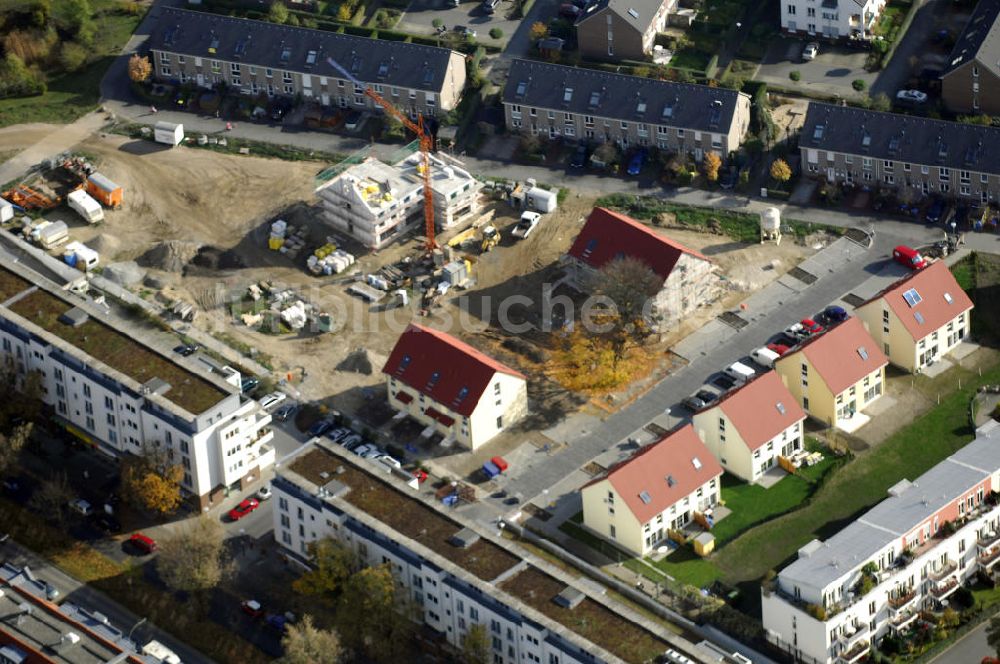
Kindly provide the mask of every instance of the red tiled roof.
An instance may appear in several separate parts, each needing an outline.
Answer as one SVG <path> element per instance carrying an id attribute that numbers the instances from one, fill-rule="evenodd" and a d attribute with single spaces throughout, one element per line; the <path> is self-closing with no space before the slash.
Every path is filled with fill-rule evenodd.
<path id="1" fill-rule="evenodd" d="M 721 476 L 723 469 L 695 432 L 693 426 L 689 424 L 672 431 L 659 441 L 642 449 L 631 457 L 609 468 L 605 474 L 589 482 L 584 488 L 607 478 L 640 523 L 646 523 L 653 517 L 694 492 L 712 479 Z"/>
<path id="2" fill-rule="evenodd" d="M 806 415 L 777 373 L 771 370 L 742 386 L 723 395 L 716 407 L 720 408 L 738 432 L 742 440 L 751 451 L 756 450 L 795 423 L 804 419 Z"/>
<path id="3" fill-rule="evenodd" d="M 962 289 L 943 261 L 935 261 L 922 270 L 915 271 L 891 285 L 861 306 L 866 306 L 878 300 L 884 300 L 900 320 L 911 338 L 918 341 L 938 330 L 961 313 L 973 308 L 973 302 Z M 911 289 L 917 290 L 920 300 L 915 306 L 910 306 L 903 295 Z M 919 321 L 917 313 L 924 322 Z"/>
<path id="4" fill-rule="evenodd" d="M 430 328 L 411 323 L 399 338 L 383 369 L 383 373 L 388 374 L 435 401 L 464 416 L 470 416 L 497 372 L 525 379 L 524 375 L 491 358 L 452 336 Z"/>
<path id="5" fill-rule="evenodd" d="M 708 261 L 707 257 L 649 229 L 639 222 L 619 213 L 597 206 L 592 211 L 568 253 L 595 269 L 599 269 L 616 258 L 621 256 L 637 258 L 647 264 L 654 272 L 665 280 L 673 269 L 682 253 Z"/>
<path id="6" fill-rule="evenodd" d="M 866 331 L 860 319 L 856 317 L 852 317 L 830 328 L 825 332 L 810 338 L 797 348 L 777 360 L 776 364 L 789 362 L 797 366 L 801 361 L 800 354 L 804 354 L 820 377 L 835 396 L 889 362 L 879 346 Z M 867 358 L 862 357 L 862 349 Z"/>

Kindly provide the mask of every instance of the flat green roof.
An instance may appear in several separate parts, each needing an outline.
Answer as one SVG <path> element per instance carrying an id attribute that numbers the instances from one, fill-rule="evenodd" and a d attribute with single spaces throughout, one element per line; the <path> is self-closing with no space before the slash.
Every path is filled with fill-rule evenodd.
<path id="1" fill-rule="evenodd" d="M 101 362 L 142 384 L 158 377 L 171 386 L 162 396 L 184 410 L 196 415 L 206 411 L 227 397 L 228 393 L 211 382 L 158 354 L 129 336 L 91 317 L 82 325 L 75 327 L 59 321 L 59 317 L 75 306 L 40 288 L 9 305 L 10 310 Z M 12 282 L 9 277 L 20 278 L 5 270 L 0 270 L 0 295 L 4 292 L 5 285 Z"/>
<path id="2" fill-rule="evenodd" d="M 31 285 L 28 281 L 5 269 L 0 268 L 0 302 L 4 302 L 15 295 L 28 289 Z"/>

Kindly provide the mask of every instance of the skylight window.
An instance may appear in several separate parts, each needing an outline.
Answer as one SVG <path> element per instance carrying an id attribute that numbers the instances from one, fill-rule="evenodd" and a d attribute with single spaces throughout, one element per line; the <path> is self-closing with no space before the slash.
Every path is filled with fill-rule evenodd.
<path id="1" fill-rule="evenodd" d="M 915 306 L 923 300 L 915 288 L 912 288 L 903 293 L 903 297 L 907 304 L 911 307 Z"/>
<path id="2" fill-rule="evenodd" d="M 640 101 L 637 105 L 636 111 L 640 114 L 645 113 L 647 105 L 644 101 Z"/>
<path id="3" fill-rule="evenodd" d="M 236 57 L 241 57 L 245 52 L 247 47 L 247 43 L 245 40 L 241 40 L 236 44 L 235 48 L 234 53 Z"/>
<path id="4" fill-rule="evenodd" d="M 598 242 L 596 238 L 591 238 L 593 239 L 588 240 L 583 252 L 583 257 L 585 258 L 589 256 L 593 252 L 596 247 Z"/>
<path id="5" fill-rule="evenodd" d="M 652 500 L 650 494 L 646 491 L 642 491 L 639 495 L 640 500 L 645 504 L 650 504 Z"/>
<path id="6" fill-rule="evenodd" d="M 825 129 L 825 125 L 821 124 L 817 124 L 814 128 L 813 137 L 814 140 L 819 140 L 823 137 Z"/>
<path id="7" fill-rule="evenodd" d="M 590 94 L 589 106 L 594 107 L 599 105 L 601 97 L 601 92 L 595 91 Z"/>
<path id="8" fill-rule="evenodd" d="M 945 300 L 948 304 L 952 304 L 954 300 L 953 299 L 953 298 L 949 292 L 945 292 L 943 295 Z"/>
<path id="9" fill-rule="evenodd" d="M 210 43 L 208 50 L 209 54 L 216 54 L 219 46 L 219 38 L 214 36 L 213 36 Z"/>
<path id="10" fill-rule="evenodd" d="M 862 359 L 866 361 L 870 358 L 867 350 L 863 345 L 857 349 L 857 352 Z"/>
<path id="11" fill-rule="evenodd" d="M 280 63 L 289 63 L 291 56 L 291 46 L 282 47 L 280 58 Z"/>
<path id="12" fill-rule="evenodd" d="M 440 372 L 433 372 L 430 377 L 428 381 L 428 387 L 433 387 L 437 383 L 440 378 Z"/>
<path id="13" fill-rule="evenodd" d="M 377 76 L 382 77 L 387 76 L 389 69 L 389 62 L 384 61 L 379 64 Z"/>
<path id="14" fill-rule="evenodd" d="M 469 395 L 469 388 L 464 386 L 460 390 L 457 396 L 455 401 L 460 402 Z"/>
<path id="15" fill-rule="evenodd" d="M 862 146 L 865 147 L 869 147 L 871 143 L 871 136 L 866 130 L 863 135 L 862 142 Z"/>
<path id="16" fill-rule="evenodd" d="M 676 482 L 676 481 L 672 475 L 667 475 L 665 478 L 669 488 L 675 486 Z"/>
<path id="17" fill-rule="evenodd" d="M 571 101 L 573 94 L 573 88 L 569 87 L 564 89 L 563 103 L 568 103 Z"/>
<path id="18" fill-rule="evenodd" d="M 781 402 L 777 402 L 776 407 L 779 413 L 783 415 L 786 413 L 786 409 L 783 403 Z"/>
<path id="19" fill-rule="evenodd" d="M 890 141 L 888 148 L 890 153 L 894 153 L 898 151 L 899 145 L 899 137 L 893 137 Z"/>
<path id="20" fill-rule="evenodd" d="M 700 470 L 702 467 L 702 463 L 698 457 L 694 457 L 692 460 L 693 465 L 696 470 Z"/>
<path id="21" fill-rule="evenodd" d="M 674 108 L 672 104 L 668 104 L 664 106 L 662 114 L 662 118 L 672 118 Z"/>
<path id="22" fill-rule="evenodd" d="M 432 84 L 434 77 L 434 71 L 427 67 L 424 71 L 424 77 L 423 79 L 425 84 Z"/>
<path id="23" fill-rule="evenodd" d="M 521 97 L 525 96 L 527 85 L 527 81 L 521 81 L 517 83 L 516 92 L 516 96 Z"/>
<path id="24" fill-rule="evenodd" d="M 404 355 L 404 356 L 400 362 L 399 367 L 399 371 L 403 371 L 408 367 L 411 362 L 412 357 L 408 355 Z"/>
<path id="25" fill-rule="evenodd" d="M 922 324 L 921 325 L 925 323 L 925 319 L 923 317 L 921 312 L 917 311 L 918 312 L 914 312 L 914 317 L 918 324 Z"/>
<path id="26" fill-rule="evenodd" d="M 629 8 L 628 10 L 628 14 L 632 17 L 636 19 L 640 18 L 639 17 L 639 14 L 637 10 L 633 8 Z"/>
<path id="27" fill-rule="evenodd" d="M 307 52 L 306 65 L 311 66 L 315 64 L 317 59 L 318 54 L 316 50 L 311 50 Z"/>

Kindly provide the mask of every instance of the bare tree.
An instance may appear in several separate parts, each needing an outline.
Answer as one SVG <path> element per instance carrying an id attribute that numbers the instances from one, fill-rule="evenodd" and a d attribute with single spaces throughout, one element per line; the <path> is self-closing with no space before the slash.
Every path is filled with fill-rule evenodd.
<path id="1" fill-rule="evenodd" d="M 162 540 L 159 545 L 159 554 L 156 559 L 157 572 L 165 584 L 174 590 L 192 592 L 215 587 L 229 571 L 229 563 L 224 556 L 224 531 L 220 522 L 203 515 L 184 524 L 171 536 Z"/>
<path id="2" fill-rule="evenodd" d="M 29 439 L 34 426 L 32 422 L 27 422 L 15 426 L 12 432 L 8 436 L 0 432 L 0 476 L 14 466 L 22 450 Z"/>
<path id="3" fill-rule="evenodd" d="M 490 639 L 486 629 L 485 625 L 477 623 L 470 626 L 467 632 L 463 637 L 461 642 L 463 659 L 464 664 L 489 664 L 490 660 L 491 646 Z"/>
<path id="4" fill-rule="evenodd" d="M 279 664 L 336 664 L 342 660 L 343 652 L 339 635 L 335 630 L 323 630 L 316 627 L 310 615 L 305 615 L 300 623 L 288 625 L 287 630 L 281 642 L 284 653 L 283 657 L 279 660 Z"/>
<path id="5" fill-rule="evenodd" d="M 43 480 L 31 499 L 31 506 L 46 517 L 51 519 L 61 525 L 65 520 L 68 512 L 69 503 L 74 497 L 74 492 L 70 486 L 65 471 L 53 475 Z"/>
<path id="6" fill-rule="evenodd" d="M 629 347 L 644 340 L 652 332 L 652 298 L 658 293 L 664 282 L 646 263 L 636 258 L 624 257 L 613 260 L 600 269 L 594 284 L 594 294 L 606 297 L 612 305 L 600 320 L 608 330 L 606 334 L 614 353 L 614 361 L 616 365 L 623 359 Z"/>

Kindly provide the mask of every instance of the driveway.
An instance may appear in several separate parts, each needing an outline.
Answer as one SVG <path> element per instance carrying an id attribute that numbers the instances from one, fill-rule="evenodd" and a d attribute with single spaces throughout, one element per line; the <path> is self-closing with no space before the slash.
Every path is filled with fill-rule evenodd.
<path id="1" fill-rule="evenodd" d="M 416 34 L 436 35 L 438 31 L 433 25 L 434 19 L 439 19 L 446 30 L 453 30 L 455 26 L 465 26 L 477 32 L 476 40 L 481 43 L 503 47 L 519 27 L 520 21 L 507 20 L 506 16 L 513 6 L 509 0 L 500 3 L 493 15 L 487 14 L 476 0 L 462 2 L 459 7 L 453 7 L 448 4 L 448 0 L 412 0 L 395 29 Z M 495 27 L 503 31 L 502 39 L 494 40 L 489 35 L 489 31 Z"/>
<path id="2" fill-rule="evenodd" d="M 920 68 L 934 64 L 928 60 L 928 55 L 933 57 L 935 48 L 930 44 L 931 38 L 937 30 L 949 27 L 950 2 L 946 0 L 923 0 L 922 5 L 918 8 L 911 24 L 886 67 L 880 72 L 876 81 L 872 86 L 872 94 L 884 93 L 893 98 L 897 90 L 904 88 L 911 76 L 919 73 Z M 914 62 L 917 62 L 917 71 L 912 71 Z M 956 36 L 961 28 L 955 32 Z"/>
<path id="3" fill-rule="evenodd" d="M 863 95 L 853 89 L 852 82 L 857 79 L 864 80 L 867 88 L 875 82 L 877 75 L 864 69 L 868 52 L 820 42 L 819 54 L 813 61 L 803 62 L 801 56 L 805 46 L 811 39 L 780 38 L 772 42 L 754 79 L 781 87 L 800 91 L 804 94 L 836 95 L 845 98 Z M 793 71 L 800 72 L 801 78 L 799 82 L 792 81 L 788 75 Z"/>

